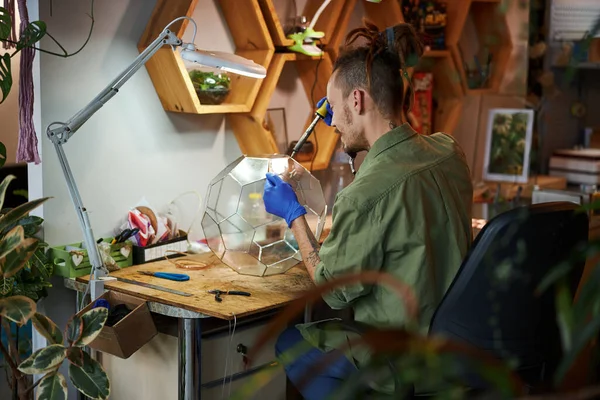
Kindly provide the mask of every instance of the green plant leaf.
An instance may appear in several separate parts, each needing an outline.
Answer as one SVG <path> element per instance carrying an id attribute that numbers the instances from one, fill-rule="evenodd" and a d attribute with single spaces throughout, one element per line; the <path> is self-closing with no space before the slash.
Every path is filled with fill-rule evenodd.
<path id="1" fill-rule="evenodd" d="M 581 331 L 575 335 L 572 346 L 565 353 L 556 370 L 554 379 L 557 384 L 561 383 L 567 373 L 574 363 L 579 354 L 590 341 L 595 338 L 600 330 L 600 316 L 595 316 L 595 318 L 585 325 Z"/>
<path id="2" fill-rule="evenodd" d="M 34 253 L 37 248 L 38 240 L 33 238 L 27 238 L 22 241 L 18 247 L 11 252 L 5 257 L 0 259 L 0 272 L 5 277 L 11 277 L 20 271 L 27 263 Z"/>
<path id="3" fill-rule="evenodd" d="M 12 27 L 12 19 L 7 9 L 3 7 L 0 7 L 0 41 L 8 39 L 10 35 Z"/>
<path id="4" fill-rule="evenodd" d="M 66 357 L 67 350 L 62 344 L 54 344 L 38 350 L 25 360 L 18 366 L 19 371 L 31 375 L 44 373 L 60 365 Z"/>
<path id="5" fill-rule="evenodd" d="M 74 386 L 83 394 L 93 399 L 108 399 L 110 392 L 110 383 L 107 375 L 100 364 L 89 356 L 86 352 L 83 352 L 83 368 L 71 363 L 69 366 L 69 377 Z"/>
<path id="6" fill-rule="evenodd" d="M 81 336 L 74 344 L 76 346 L 84 346 L 89 344 L 96 338 L 101 331 L 108 317 L 108 309 L 104 307 L 98 307 L 92 309 L 81 315 L 81 319 L 83 322 L 83 328 Z"/>
<path id="7" fill-rule="evenodd" d="M 68 348 L 67 354 L 67 358 L 69 362 L 77 366 L 82 367 L 84 366 L 83 355 L 84 351 L 81 347 L 77 347 L 73 346 Z"/>
<path id="8" fill-rule="evenodd" d="M 573 319 L 572 303 L 570 291 L 566 283 L 562 282 L 557 288 L 556 303 L 556 310 L 557 314 L 556 316 L 561 338 L 564 351 L 570 351 L 572 344 L 572 333 L 574 324 Z"/>
<path id="9" fill-rule="evenodd" d="M 35 312 L 36 308 L 35 302 L 29 298 L 24 296 L 11 296 L 11 297 L 0 299 L 0 316 L 1 316 L 19 325 L 25 324 Z"/>
<path id="10" fill-rule="evenodd" d="M 22 226 L 16 226 L 11 230 L 3 237 L 0 238 L 0 259 L 6 257 L 7 253 L 8 254 L 14 250 L 21 244 L 24 239 L 24 230 Z"/>
<path id="11" fill-rule="evenodd" d="M 68 393 L 68 388 L 67 383 L 65 377 L 61 374 L 57 372 L 52 372 L 43 377 L 40 382 L 37 391 L 36 400 L 66 400 Z"/>
<path id="12" fill-rule="evenodd" d="M 45 36 L 47 28 L 45 22 L 41 21 L 33 21 L 27 25 L 23 31 L 19 40 L 16 46 L 16 51 L 20 51 L 24 48 L 32 46 L 40 40 Z"/>
<path id="13" fill-rule="evenodd" d="M 0 233 L 4 231 L 12 225 L 17 223 L 20 219 L 28 214 L 33 210 L 42 204 L 50 198 L 49 196 L 44 198 L 38 199 L 30 201 L 12 209 L 2 216 L 0 218 Z"/>
<path id="14" fill-rule="evenodd" d="M 5 278 L 3 277 L 1 278 L 0 279 L 0 297 L 6 297 L 10 295 L 13 291 L 15 285 L 15 281 L 14 277 L 9 278 Z"/>
<path id="15" fill-rule="evenodd" d="M 15 179 L 16 179 L 16 176 L 12 175 L 8 175 L 0 184 L 0 210 L 2 210 L 7 189 L 11 182 Z M 4 156 L 6 156 L 6 151 L 5 146 L 4 149 Z M 0 144 L 2 146 L 4 146 L 1 142 Z M 1 164 L 0 167 L 2 166 Z"/>
<path id="16" fill-rule="evenodd" d="M 6 161 L 6 149 L 5 145 L 1 142 L 0 143 L 0 168 L 3 167 Z M 2 206 L 0 202 L 0 211 L 2 208 Z M 3 201 L 3 196 L 2 199 Z"/>
<path id="17" fill-rule="evenodd" d="M 79 317 L 77 315 L 73 315 L 69 321 L 68 321 L 66 329 L 65 329 L 69 346 L 76 342 L 80 339 L 83 333 L 83 320 Z"/>
<path id="18" fill-rule="evenodd" d="M 4 54 L 0 56 L 0 90 L 2 94 L 2 98 L 0 100 L 0 105 L 4 102 L 8 96 L 11 90 L 13 82 L 12 77 L 11 62 L 11 58 L 8 53 L 4 53 Z"/>
<path id="19" fill-rule="evenodd" d="M 62 333 L 55 323 L 45 315 L 38 313 L 36 313 L 31 317 L 32 323 L 36 330 L 52 344 L 63 344 L 63 337 Z"/>

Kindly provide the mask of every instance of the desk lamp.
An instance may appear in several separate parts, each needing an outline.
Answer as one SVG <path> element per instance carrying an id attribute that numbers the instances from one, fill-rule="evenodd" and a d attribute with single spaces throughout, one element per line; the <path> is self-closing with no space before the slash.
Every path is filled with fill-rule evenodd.
<path id="1" fill-rule="evenodd" d="M 74 206 L 84 235 L 84 241 L 92 268 L 88 287 L 93 301 L 104 292 L 103 282 L 100 278 L 107 275 L 108 271 L 102 262 L 93 233 L 86 208 L 84 206 L 67 159 L 63 146 L 81 127 L 95 113 L 114 96 L 118 93 L 120 87 L 128 80 L 164 45 L 170 45 L 175 52 L 175 47 L 181 47 L 181 57 L 186 60 L 206 66 L 254 78 L 264 78 L 266 74 L 266 68 L 250 60 L 233 54 L 198 50 L 194 44 L 197 30 L 197 26 L 194 20 L 188 17 L 179 17 L 170 22 L 154 41 L 115 79 L 89 103 L 66 122 L 52 122 L 45 132 L 54 145 L 67 185 Z M 167 28 L 181 19 L 188 19 L 193 25 L 193 36 L 190 43 L 185 43 Z"/>

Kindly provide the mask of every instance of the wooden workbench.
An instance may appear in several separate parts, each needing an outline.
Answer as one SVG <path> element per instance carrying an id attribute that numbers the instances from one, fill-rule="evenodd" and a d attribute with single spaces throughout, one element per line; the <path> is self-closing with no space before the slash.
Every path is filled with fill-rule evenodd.
<path id="1" fill-rule="evenodd" d="M 117 272 L 113 272 L 109 275 L 161 286 L 192 294 L 192 296 L 187 297 L 115 280 L 105 281 L 105 289 L 127 294 L 153 302 L 160 303 L 214 317 L 228 320 L 254 314 L 283 306 L 292 301 L 304 292 L 315 286 L 302 263 L 283 274 L 264 277 L 258 277 L 239 274 L 224 264 L 213 253 L 206 253 L 177 258 L 179 260 L 192 260 L 207 264 L 202 270 L 191 270 L 178 268 L 170 262 L 165 260 L 124 268 Z M 182 282 L 173 281 L 142 274 L 138 271 L 182 273 L 190 276 L 190 280 Z M 222 302 L 216 302 L 215 295 L 207 292 L 213 289 L 246 291 L 251 293 L 251 297 L 234 295 L 222 295 Z M 87 283 L 89 279 L 88 275 L 76 278 L 78 282 Z"/>

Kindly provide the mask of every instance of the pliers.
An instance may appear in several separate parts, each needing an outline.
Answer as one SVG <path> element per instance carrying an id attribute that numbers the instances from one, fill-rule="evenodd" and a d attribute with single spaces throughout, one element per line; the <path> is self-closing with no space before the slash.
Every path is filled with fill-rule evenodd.
<path id="1" fill-rule="evenodd" d="M 220 296 L 224 294 L 233 295 L 247 296 L 251 296 L 251 293 L 243 291 L 225 291 L 217 289 L 212 289 L 214 290 L 209 290 L 208 293 L 215 294 L 215 299 L 217 302 L 221 302 L 223 300 Z"/>

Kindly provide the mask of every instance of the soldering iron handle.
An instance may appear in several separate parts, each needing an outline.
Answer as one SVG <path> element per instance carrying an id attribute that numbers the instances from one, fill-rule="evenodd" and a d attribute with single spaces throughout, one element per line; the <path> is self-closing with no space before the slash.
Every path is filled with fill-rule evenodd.
<path id="1" fill-rule="evenodd" d="M 306 142 L 314 130 L 315 127 L 319 120 L 324 118 L 327 114 L 327 108 L 328 102 L 326 99 L 321 106 L 317 109 L 315 113 L 315 117 L 309 126 L 298 141 L 294 147 L 290 157 L 293 158 L 297 154 Z"/>

